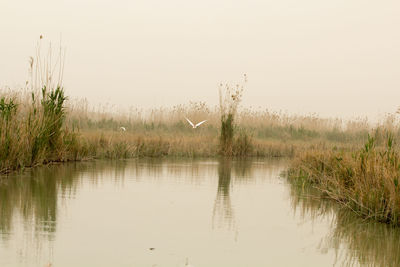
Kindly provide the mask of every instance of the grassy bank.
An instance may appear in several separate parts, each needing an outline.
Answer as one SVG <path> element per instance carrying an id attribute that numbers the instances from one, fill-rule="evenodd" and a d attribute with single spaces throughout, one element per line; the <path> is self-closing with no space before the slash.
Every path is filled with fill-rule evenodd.
<path id="1" fill-rule="evenodd" d="M 382 132 L 378 136 L 370 137 L 362 148 L 357 150 L 310 150 L 297 156 L 292 165 L 289 176 L 292 181 L 306 185 L 310 185 L 316 188 L 327 197 L 336 201 L 355 213 L 362 217 L 395 225 L 400 225 L 400 152 L 398 146 L 395 144 L 393 134 Z"/>
<path id="2" fill-rule="evenodd" d="M 20 168 L 39 165 L 53 161 L 62 161 L 70 159 L 70 152 L 71 148 L 74 144 L 76 136 L 65 127 L 65 103 L 66 99 L 62 88 L 48 89 L 44 86 L 41 91 L 33 91 L 28 94 L 6 93 L 0 92 L 0 172 L 8 172 Z"/>

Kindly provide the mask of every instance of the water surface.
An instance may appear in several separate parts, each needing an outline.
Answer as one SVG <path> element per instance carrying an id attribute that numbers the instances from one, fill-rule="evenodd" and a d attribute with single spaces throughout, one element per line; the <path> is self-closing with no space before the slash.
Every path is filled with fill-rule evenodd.
<path id="1" fill-rule="evenodd" d="M 321 200 L 316 192 L 290 183 L 280 175 L 287 167 L 284 161 L 174 160 L 130 160 L 126 161 L 99 161 L 58 165 L 33 169 L 0 180 L 0 266 L 228 266 L 398 266 L 400 262 L 400 232 L 383 224 L 370 223 L 353 217 L 330 202 Z"/>

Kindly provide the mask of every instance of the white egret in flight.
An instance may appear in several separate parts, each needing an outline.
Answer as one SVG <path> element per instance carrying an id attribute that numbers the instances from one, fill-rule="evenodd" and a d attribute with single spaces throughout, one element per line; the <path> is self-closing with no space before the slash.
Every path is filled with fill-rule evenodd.
<path id="1" fill-rule="evenodd" d="M 196 128 L 202 124 L 208 120 L 204 120 L 196 124 L 193 124 L 189 119 L 185 117 L 189 124 L 194 128 Z"/>

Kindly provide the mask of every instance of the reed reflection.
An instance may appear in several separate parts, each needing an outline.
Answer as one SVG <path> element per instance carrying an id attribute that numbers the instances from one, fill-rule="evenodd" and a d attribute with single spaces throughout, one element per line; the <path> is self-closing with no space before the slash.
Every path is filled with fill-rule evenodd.
<path id="1" fill-rule="evenodd" d="M 214 204 L 212 219 L 212 227 L 220 229 L 225 228 L 229 230 L 236 231 L 237 235 L 237 226 L 235 220 L 235 214 L 231 199 L 231 190 L 235 182 L 236 183 L 247 183 L 253 180 L 252 171 L 252 160 L 237 160 L 233 161 L 228 158 L 221 158 L 218 162 L 218 182 L 217 193 Z"/>
<path id="2" fill-rule="evenodd" d="M 18 216 L 22 217 L 23 221 L 32 221 L 36 230 L 45 231 L 49 233 L 54 233 L 56 229 L 58 193 L 59 189 L 56 178 L 60 173 L 59 171 L 49 172 L 50 168 L 45 169 L 33 170 L 21 177 L 11 177 L 3 178 L 0 187 L 0 196 L 1 200 L 0 211 L 0 233 L 8 233 L 12 231 L 13 225 L 13 220 Z M 67 189 L 70 185 L 71 177 L 67 174 L 65 174 L 64 186 L 63 189 Z"/>
<path id="3" fill-rule="evenodd" d="M 223 228 L 234 229 L 234 212 L 232 206 L 230 197 L 231 179 L 232 163 L 230 159 L 225 159 L 219 159 L 218 170 L 218 183 L 217 194 L 215 199 L 213 212 L 212 221 L 213 228 Z"/>
<path id="4" fill-rule="evenodd" d="M 298 211 L 303 218 L 309 218 L 316 220 L 323 218 L 327 218 L 331 220 L 331 231 L 321 242 L 320 251 L 324 252 L 329 249 L 334 249 L 337 258 L 336 261 L 340 266 L 352 266 L 356 265 L 367 266 L 400 266 L 400 229 L 381 223 L 373 222 L 364 220 L 357 217 L 347 210 L 341 208 L 331 201 L 324 199 L 319 192 L 312 188 L 299 184 L 290 183 L 291 201 L 295 212 Z"/>
<path id="5" fill-rule="evenodd" d="M 26 226 L 30 225 L 36 234 L 40 233 L 52 239 L 56 231 L 57 223 L 58 207 L 60 199 L 67 198 L 73 198 L 81 182 L 83 176 L 87 177 L 86 181 L 95 185 L 99 183 L 103 177 L 114 177 L 115 181 L 123 181 L 126 163 L 121 161 L 117 162 L 102 163 L 98 162 L 82 163 L 73 163 L 36 168 L 27 171 L 22 174 L 16 174 L 6 177 L 7 176 L 0 177 L 0 234 L 3 239 L 7 239 L 12 232 L 18 218 L 21 218 Z"/>
<path id="6" fill-rule="evenodd" d="M 7 240 L 15 227 L 18 225 L 17 220 L 22 221 L 24 225 L 32 227 L 32 231 L 36 234 L 44 235 L 52 239 L 57 229 L 58 209 L 61 200 L 75 197 L 84 182 L 96 187 L 100 185 L 103 181 L 111 179 L 115 185 L 123 187 L 126 176 L 137 181 L 144 179 L 156 181 L 167 177 L 180 180 L 184 179 L 186 183 L 201 183 L 204 178 L 213 175 L 216 167 L 213 162 L 194 161 L 192 162 L 176 160 L 172 162 L 152 159 L 144 159 L 128 161 L 97 161 L 60 164 L 31 169 L 21 173 L 15 173 L 9 176 L 0 176 L 0 238 Z M 225 191 L 225 195 L 230 194 Z"/>
<path id="7" fill-rule="evenodd" d="M 232 167 L 233 173 L 235 177 L 235 181 L 241 181 L 248 182 L 253 179 L 252 171 L 252 167 L 253 161 L 250 159 L 239 159 L 241 160 L 234 161 L 232 165 L 234 165 Z"/>

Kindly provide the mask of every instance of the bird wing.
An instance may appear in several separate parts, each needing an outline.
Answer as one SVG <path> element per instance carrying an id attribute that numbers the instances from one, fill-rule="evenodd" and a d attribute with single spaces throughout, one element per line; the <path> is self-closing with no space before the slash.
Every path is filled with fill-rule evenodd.
<path id="1" fill-rule="evenodd" d="M 197 127 L 201 125 L 202 124 L 208 120 L 204 120 L 202 121 L 198 123 L 197 123 L 195 127 Z"/>
<path id="2" fill-rule="evenodd" d="M 194 125 L 189 119 L 185 117 L 186 119 L 193 128 L 194 126 Z"/>

